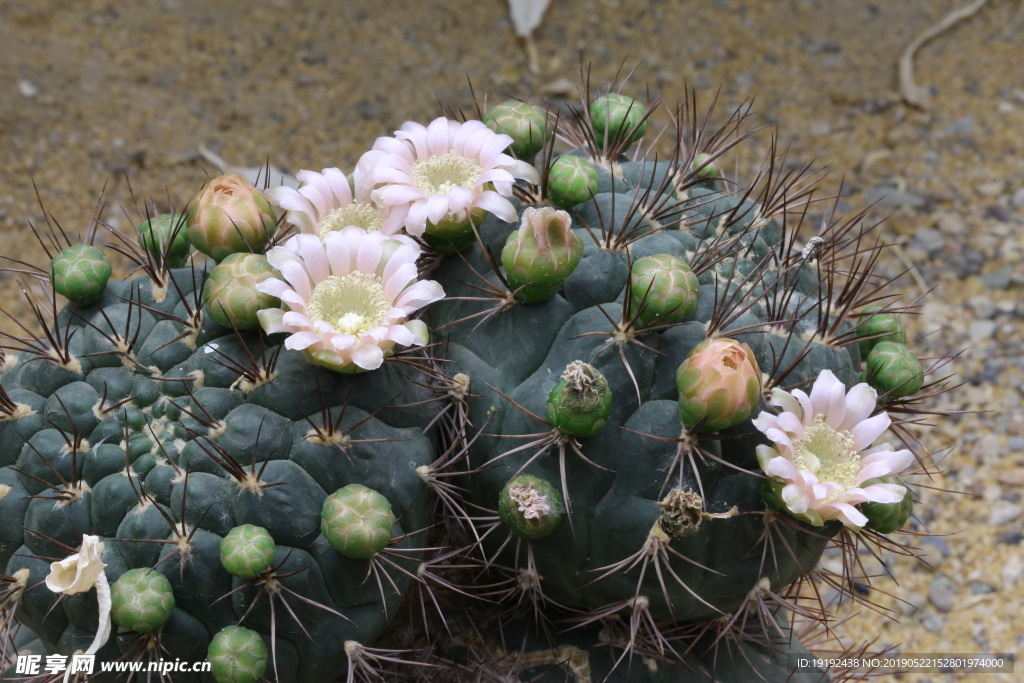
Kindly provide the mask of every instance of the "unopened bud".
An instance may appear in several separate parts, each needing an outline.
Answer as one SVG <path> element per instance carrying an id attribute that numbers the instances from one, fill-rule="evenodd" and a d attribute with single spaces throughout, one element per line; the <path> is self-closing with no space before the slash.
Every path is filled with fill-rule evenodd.
<path id="1" fill-rule="evenodd" d="M 219 262 L 230 254 L 243 252 L 258 253 L 263 251 L 276 227 L 276 215 L 267 197 L 241 175 L 225 175 L 214 178 L 208 182 L 189 206 L 186 218 L 189 239 L 199 251 Z"/>
<path id="2" fill-rule="evenodd" d="M 691 428 L 700 425 L 700 432 L 716 432 L 738 424 L 747 419 L 760 402 L 761 377 L 755 357 L 748 345 L 728 338 L 721 337 L 706 340 L 693 349 L 677 371 L 680 417 L 686 427 Z"/>
<path id="3" fill-rule="evenodd" d="M 523 210 L 521 228 L 510 235 L 502 251 L 501 258 L 511 290 L 516 293 L 516 298 L 527 303 L 538 303 L 548 300 L 558 292 L 563 283 L 578 265 L 583 253 L 583 242 L 570 229 L 571 220 L 567 212 L 547 207 L 531 208 Z"/>

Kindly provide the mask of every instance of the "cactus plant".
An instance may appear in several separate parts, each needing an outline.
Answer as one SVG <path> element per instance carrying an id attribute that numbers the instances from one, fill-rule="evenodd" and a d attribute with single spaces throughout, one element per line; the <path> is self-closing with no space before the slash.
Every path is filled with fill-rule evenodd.
<path id="1" fill-rule="evenodd" d="M 912 512 L 911 467 L 928 468 L 927 456 L 877 442 L 886 430 L 907 430 L 886 411 L 914 412 L 928 372 L 906 345 L 893 305 L 880 312 L 857 217 L 828 223 L 800 250 L 792 217 L 812 201 L 808 168 L 782 178 L 762 173 L 752 187 L 735 192 L 719 158 L 742 139 L 743 108 L 715 133 L 688 103 L 672 122 L 679 138 L 669 157 L 624 156 L 645 134 L 652 109 L 616 91 L 593 100 L 587 89 L 567 122 L 523 102 L 503 103 L 478 120 L 410 123 L 372 145 L 349 179 L 337 168 L 298 172 L 302 187 L 258 190 L 233 177 L 210 180 L 180 221 L 149 219 L 135 239 L 112 232 L 116 250 L 136 261 L 143 274 L 78 293 L 64 310 L 32 298 L 36 336 L 6 335 L 0 360 L 0 515 L 17 523 L 0 528 L 0 623 L 21 622 L 49 649 L 68 653 L 90 637 L 100 657 L 170 656 L 209 660 L 214 681 L 330 681 L 343 672 L 352 681 L 411 666 L 429 666 L 441 681 L 468 674 L 505 680 L 652 681 L 749 680 L 754 665 L 765 680 L 816 680 L 821 672 L 797 671 L 789 654 L 806 652 L 786 614 L 809 583 L 850 586 L 817 564 L 826 548 L 893 543 Z M 89 580 L 42 583 L 48 572 L 68 572 L 78 555 L 88 555 Z M 103 638 L 100 593 L 110 588 L 115 638 Z M 552 133 L 576 145 L 554 160 Z M 801 620 L 824 619 L 825 605 L 797 610 Z M 166 227 L 187 226 L 188 240 L 172 241 Z M 41 268 L 37 280 L 67 289 Z"/>

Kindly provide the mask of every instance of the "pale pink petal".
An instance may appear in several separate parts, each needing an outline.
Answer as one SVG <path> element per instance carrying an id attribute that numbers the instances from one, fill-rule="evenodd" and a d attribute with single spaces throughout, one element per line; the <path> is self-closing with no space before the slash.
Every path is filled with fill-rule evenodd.
<path id="1" fill-rule="evenodd" d="M 877 391 L 864 382 L 855 386 L 846 395 L 846 414 L 842 424 L 837 428 L 848 432 L 854 426 L 869 417 L 876 407 L 877 401 Z"/>
<path id="2" fill-rule="evenodd" d="M 779 477 L 788 480 L 793 479 L 796 475 L 796 469 L 790 461 L 782 457 L 775 457 L 768 461 L 767 466 L 764 471 L 768 475 L 774 477 Z"/>
<path id="3" fill-rule="evenodd" d="M 891 421 L 887 413 L 882 412 L 875 416 L 861 422 L 853 427 L 850 432 L 854 440 L 853 448 L 859 451 L 868 447 L 887 430 L 891 423 Z"/>
<path id="4" fill-rule="evenodd" d="M 425 232 L 427 220 L 427 200 L 421 200 L 409 205 L 408 214 L 405 221 L 406 230 L 413 236 L 420 236 Z"/>
<path id="5" fill-rule="evenodd" d="M 376 345 L 363 344 L 355 348 L 351 351 L 352 361 L 358 366 L 366 370 L 373 370 L 379 368 L 384 359 L 382 350 Z"/>
<path id="6" fill-rule="evenodd" d="M 434 120 L 427 126 L 427 142 L 430 155 L 442 155 L 449 151 L 449 124 L 448 120 L 442 117 Z"/>
<path id="7" fill-rule="evenodd" d="M 288 284 L 276 278 L 272 278 L 256 284 L 255 289 L 260 292 L 276 298 L 280 298 L 283 292 L 291 289 Z"/>
<path id="8" fill-rule="evenodd" d="M 781 493 L 781 497 L 789 510 L 796 514 L 801 514 L 808 510 L 810 502 L 809 496 L 804 488 L 791 484 L 783 487 Z"/>
<path id="9" fill-rule="evenodd" d="M 415 263 L 403 263 L 390 277 L 382 278 L 382 282 L 385 288 L 385 295 L 389 301 L 396 301 L 406 287 L 416 280 L 417 274 L 417 268 Z"/>
<path id="10" fill-rule="evenodd" d="M 427 200 L 427 217 L 430 222 L 436 224 L 440 223 L 450 212 L 449 203 L 449 198 L 447 194 L 438 194 L 431 197 Z"/>
<path id="11" fill-rule="evenodd" d="M 285 348 L 293 350 L 303 350 L 314 344 L 319 343 L 321 340 L 319 336 L 311 332 L 304 331 L 300 331 L 289 336 L 285 341 Z"/>
<path id="12" fill-rule="evenodd" d="M 777 387 L 772 389 L 771 400 L 771 405 L 781 408 L 783 411 L 792 413 L 796 415 L 798 419 L 802 419 L 803 413 L 803 409 L 798 401 L 789 393 Z"/>
<path id="13" fill-rule="evenodd" d="M 517 218 L 515 209 L 511 202 L 494 191 L 484 191 L 476 196 L 473 203 L 473 206 L 490 212 L 500 219 L 506 222 L 515 222 Z"/>
<path id="14" fill-rule="evenodd" d="M 862 528 L 868 521 L 865 515 L 849 504 L 836 502 L 827 507 L 836 510 L 836 518 L 840 519 L 845 525 L 857 528 Z"/>
<path id="15" fill-rule="evenodd" d="M 425 345 L 429 343 L 429 331 L 426 325 L 423 321 L 417 319 L 408 321 L 403 326 L 410 331 L 413 337 L 413 344 L 421 346 Z"/>
<path id="16" fill-rule="evenodd" d="M 310 322 L 307 316 L 295 311 L 291 311 L 284 313 L 282 320 L 283 324 L 294 327 L 310 327 Z"/>
<path id="17" fill-rule="evenodd" d="M 265 330 L 267 334 L 273 334 L 291 331 L 282 323 L 282 319 L 285 312 L 282 309 L 272 308 L 262 309 L 257 312 L 257 316 L 261 326 Z"/>

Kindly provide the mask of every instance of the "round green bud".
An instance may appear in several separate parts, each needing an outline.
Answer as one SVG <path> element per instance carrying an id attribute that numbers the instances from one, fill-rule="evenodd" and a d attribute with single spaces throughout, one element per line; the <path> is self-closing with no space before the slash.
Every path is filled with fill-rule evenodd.
<path id="1" fill-rule="evenodd" d="M 50 262 L 49 279 L 56 292 L 79 306 L 90 306 L 99 300 L 112 273 L 111 265 L 105 253 L 99 248 L 84 244 L 77 244 L 60 251 Z"/>
<path id="2" fill-rule="evenodd" d="M 510 234 L 501 254 L 501 260 L 506 272 L 506 278 L 517 299 L 526 303 L 538 303 L 548 300 L 560 290 L 563 283 L 579 264 L 583 251 L 583 242 L 570 228 L 571 220 L 567 212 L 549 207 L 531 208 L 523 210 L 520 229 Z"/>
<path id="3" fill-rule="evenodd" d="M 696 177 L 706 180 L 720 178 L 722 175 L 722 170 L 716 159 L 712 159 L 711 155 L 704 153 L 699 153 L 695 155 L 690 169 L 695 172 Z"/>
<path id="4" fill-rule="evenodd" d="M 520 475 L 510 480 L 499 494 L 498 509 L 500 520 L 520 538 L 531 539 L 544 538 L 553 532 L 562 519 L 564 508 L 561 497 L 557 489 L 547 481 L 531 475 Z"/>
<path id="5" fill-rule="evenodd" d="M 220 558 L 222 566 L 231 574 L 246 579 L 251 579 L 271 567 L 275 553 L 275 544 L 273 539 L 265 528 L 252 525 L 243 525 L 231 529 L 220 543 Z"/>
<path id="6" fill-rule="evenodd" d="M 130 570 L 119 577 L 111 588 L 111 620 L 120 627 L 139 633 L 150 633 L 162 627 L 168 620 L 175 606 L 175 599 L 171 585 L 165 576 L 151 568 L 140 568 Z"/>
<path id="7" fill-rule="evenodd" d="M 142 223 L 137 229 L 139 245 L 158 263 L 163 263 L 166 256 L 166 266 L 173 268 L 183 267 L 187 263 L 191 248 L 187 227 L 182 216 L 174 214 L 160 214 Z"/>
<path id="8" fill-rule="evenodd" d="M 211 665 L 210 673 L 217 683 L 254 683 L 262 677 L 267 668 L 268 650 L 262 638 L 258 632 L 239 626 L 228 626 L 216 634 L 209 645 L 207 659 Z"/>
<path id="9" fill-rule="evenodd" d="M 593 164 L 583 157 L 564 155 L 559 157 L 553 162 L 548 175 L 547 196 L 556 206 L 567 209 L 579 204 L 592 198 L 597 191 L 599 183 L 597 171 Z"/>
<path id="10" fill-rule="evenodd" d="M 698 279 L 686 262 L 669 254 L 657 254 L 638 259 L 633 263 L 630 276 L 631 310 L 637 327 L 664 325 L 683 319 L 693 313 L 697 306 L 700 290 Z"/>
<path id="11" fill-rule="evenodd" d="M 866 503 L 858 506 L 859 510 L 869 519 L 863 528 L 876 531 L 883 534 L 890 534 L 902 529 L 911 516 L 913 509 L 913 495 L 910 489 L 905 486 L 896 476 L 887 476 L 865 482 L 861 487 L 866 487 L 873 484 L 890 484 L 903 486 L 907 489 L 904 497 L 897 503 Z"/>
<path id="12" fill-rule="evenodd" d="M 876 344 L 867 357 L 866 362 L 867 383 L 873 387 L 881 394 L 888 394 L 887 399 L 890 400 L 910 396 L 918 392 L 924 383 L 924 368 L 914 352 L 902 343 L 885 341 Z"/>
<path id="13" fill-rule="evenodd" d="M 859 345 L 862 360 L 866 359 L 874 347 L 879 343 L 885 341 L 894 342 L 902 344 L 906 344 L 906 335 L 896 315 L 889 313 L 877 313 L 869 317 L 862 317 L 857 326 L 856 331 L 859 336 L 873 338 L 860 340 Z M 863 312 L 870 312 L 882 310 L 883 306 L 875 305 L 865 308 Z"/>
<path id="14" fill-rule="evenodd" d="M 222 325 L 245 331 L 259 329 L 260 325 L 257 314 L 261 309 L 280 307 L 280 300 L 257 290 L 256 285 L 269 279 L 281 277 L 263 255 L 236 252 L 226 257 L 214 268 L 206 282 L 203 291 L 206 311 L 213 320 Z"/>
<path id="15" fill-rule="evenodd" d="M 334 548 L 347 557 L 354 559 L 366 559 L 378 553 L 388 545 L 396 520 L 392 512 L 390 502 L 381 494 L 363 485 L 350 484 L 329 495 L 323 505 L 321 517 L 321 531 Z"/>
<path id="16" fill-rule="evenodd" d="M 543 108 L 533 104 L 516 100 L 508 100 L 489 109 L 482 119 L 483 123 L 496 133 L 509 135 L 513 140 L 509 148 L 518 159 L 528 160 L 551 139 L 553 131 L 548 122 L 546 112 Z"/>
<path id="17" fill-rule="evenodd" d="M 589 437 L 598 434 L 606 425 L 611 409 L 613 396 L 607 381 L 604 375 L 588 364 L 581 361 L 574 361 L 568 365 L 560 380 L 549 393 L 546 404 L 546 413 L 549 422 L 561 432 L 576 437 Z"/>
<path id="18" fill-rule="evenodd" d="M 189 240 L 201 252 L 219 262 L 232 253 L 258 253 L 263 251 L 276 228 L 276 215 L 267 197 L 241 175 L 224 175 L 209 180 L 197 197 L 190 204 L 185 218 Z"/>
<path id="19" fill-rule="evenodd" d="M 422 237 L 425 242 L 438 253 L 444 255 L 450 255 L 463 250 L 475 242 L 476 238 L 473 225 L 479 226 L 487 215 L 485 211 L 473 210 L 466 219 L 445 218 L 436 224 L 428 220 L 425 231 Z"/>
<path id="20" fill-rule="evenodd" d="M 691 350 L 686 360 L 679 366 L 676 377 L 679 394 L 680 419 L 687 428 L 699 427 L 702 433 L 716 432 L 739 424 L 748 418 L 760 402 L 761 376 L 755 356 L 748 345 L 726 337 L 719 337 L 706 340 Z"/>
<path id="21" fill-rule="evenodd" d="M 634 142 L 642 138 L 648 127 L 648 120 L 643 120 L 647 113 L 646 108 L 633 98 L 616 93 L 611 93 L 598 98 L 590 105 L 589 113 L 592 126 L 598 146 L 603 147 L 607 136 L 608 145 L 628 137 L 629 142 Z"/>

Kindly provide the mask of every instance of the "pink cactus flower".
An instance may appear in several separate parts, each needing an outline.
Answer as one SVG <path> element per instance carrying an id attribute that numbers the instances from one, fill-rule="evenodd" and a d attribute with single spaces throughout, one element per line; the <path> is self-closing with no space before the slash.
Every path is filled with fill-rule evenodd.
<path id="1" fill-rule="evenodd" d="M 506 222 L 516 221 L 516 211 L 509 199 L 516 177 L 538 183 L 538 175 L 532 165 L 502 153 L 513 141 L 510 136 L 495 133 L 480 121 L 473 120 L 463 123 L 439 117 L 427 126 L 412 122 L 405 123 L 395 136 L 378 138 L 371 153 L 372 181 L 376 188 L 372 194 L 372 199 L 386 210 L 385 231 L 393 231 L 403 226 L 411 236 L 421 237 L 427 228 L 428 221 L 433 224 L 469 221 L 469 212 L 480 213 L 487 210 Z"/>
<path id="2" fill-rule="evenodd" d="M 407 236 L 370 232 L 351 226 L 322 236 L 300 234 L 268 252 L 267 259 L 285 279 L 269 279 L 255 286 L 260 292 L 279 298 L 289 310 L 270 308 L 258 311 L 259 322 L 267 333 L 290 333 L 284 347 L 302 351 L 311 362 L 340 372 L 351 373 L 377 369 L 393 351 L 395 344 L 406 346 L 426 344 L 429 340 L 428 328 L 422 321 L 408 318 L 413 312 L 444 297 L 444 291 L 437 282 L 417 279 L 416 261 L 420 254 L 420 247 Z"/>
<path id="3" fill-rule="evenodd" d="M 906 492 L 905 487 L 895 484 L 871 482 L 880 477 L 899 474 L 911 464 L 914 455 L 908 449 L 894 450 L 888 442 L 871 446 L 891 425 L 888 413 L 882 412 L 872 416 L 877 400 L 877 392 L 866 383 L 858 384 L 849 390 L 828 370 L 822 370 L 808 395 L 799 389 L 789 392 L 776 388 L 772 392 L 771 404 L 783 410 L 778 416 L 762 411 L 752 422 L 774 445 L 757 445 L 757 456 L 762 470 L 776 481 L 784 483 L 780 497 L 787 510 L 798 518 L 818 526 L 829 520 L 838 519 L 849 528 L 860 529 L 869 521 L 854 505 L 867 502 L 896 503 L 902 500 Z"/>
<path id="4" fill-rule="evenodd" d="M 293 226 L 302 234 L 316 234 L 321 235 L 350 226 L 360 227 L 367 231 L 381 231 L 388 235 L 399 231 L 401 227 L 386 226 L 383 211 L 371 201 L 367 169 L 374 157 L 365 155 L 353 175 L 354 194 L 347 178 L 338 168 L 326 168 L 319 173 L 308 170 L 299 171 L 295 177 L 303 183 L 297 190 L 286 186 L 272 188 L 267 191 L 267 196 L 273 205 L 284 211 L 284 222 Z"/>

